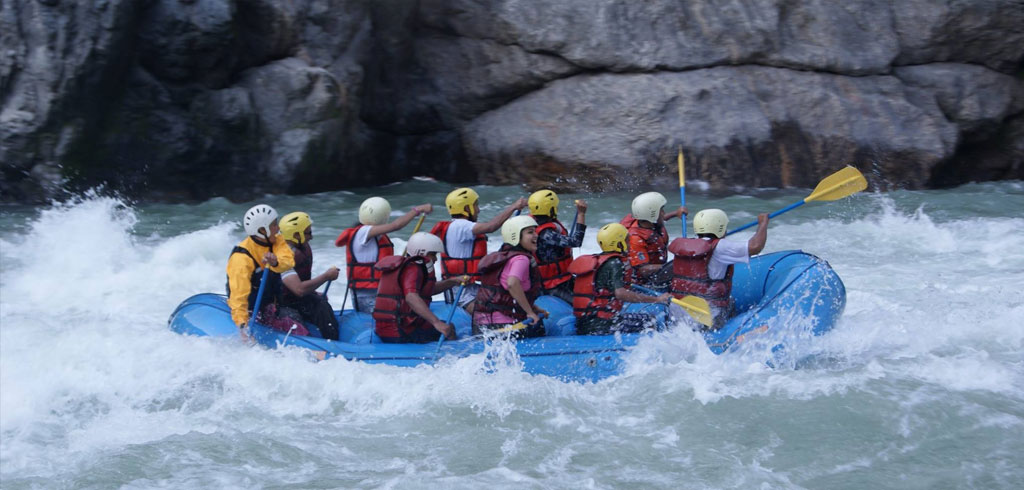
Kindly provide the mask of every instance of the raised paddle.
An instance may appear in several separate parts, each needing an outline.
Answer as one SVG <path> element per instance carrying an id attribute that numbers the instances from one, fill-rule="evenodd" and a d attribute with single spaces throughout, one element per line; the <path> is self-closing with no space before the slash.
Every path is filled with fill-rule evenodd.
<path id="1" fill-rule="evenodd" d="M 822 180 L 810 195 L 798 202 L 770 214 L 768 218 L 773 218 L 798 207 L 809 201 L 831 201 L 843 198 L 866 189 L 867 185 L 866 178 L 854 167 L 848 166 Z M 749 228 L 757 224 L 756 220 L 740 227 L 727 232 L 726 236 Z"/>
<path id="2" fill-rule="evenodd" d="M 679 146 L 677 159 L 678 161 L 678 170 L 680 191 L 681 207 L 686 207 L 685 191 L 684 164 L 684 158 L 680 147 Z M 687 233 L 687 219 L 686 215 L 681 216 L 682 228 L 682 237 L 686 239 Z"/>
<path id="3" fill-rule="evenodd" d="M 679 306 L 696 321 L 706 326 L 711 326 L 713 322 L 709 305 L 705 299 L 695 296 L 690 295 L 681 299 L 672 297 L 671 301 Z M 660 296 L 661 293 L 645 287 L 633 284 L 633 288 L 645 294 L 653 296 Z"/>
<path id="4" fill-rule="evenodd" d="M 425 212 L 424 214 L 420 215 L 420 217 L 412 232 L 413 235 L 418 232 L 422 225 L 426 216 Z M 408 255 L 408 245 L 403 253 L 403 257 Z"/>
<path id="5" fill-rule="evenodd" d="M 450 325 L 455 312 L 458 307 L 458 303 L 464 290 L 466 283 L 464 280 L 460 285 L 459 289 L 456 294 L 453 302 L 450 308 L 446 323 Z M 436 360 L 439 354 L 439 351 L 445 339 L 443 332 L 438 341 L 435 351 L 434 360 Z"/>

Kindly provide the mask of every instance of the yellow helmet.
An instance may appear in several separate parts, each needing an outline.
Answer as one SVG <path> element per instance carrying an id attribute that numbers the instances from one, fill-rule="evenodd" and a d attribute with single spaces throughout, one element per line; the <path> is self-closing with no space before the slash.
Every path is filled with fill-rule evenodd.
<path id="1" fill-rule="evenodd" d="M 528 204 L 531 214 L 535 216 L 548 216 L 553 218 L 557 217 L 557 208 L 559 204 L 559 199 L 556 193 L 550 190 L 545 189 L 532 193 L 528 200 Z"/>
<path id="2" fill-rule="evenodd" d="M 603 226 L 598 232 L 597 237 L 598 243 L 603 252 L 626 252 L 627 248 L 627 241 L 628 231 L 621 223 L 611 223 Z"/>
<path id="3" fill-rule="evenodd" d="M 449 213 L 453 216 L 466 214 L 465 210 L 468 206 L 471 211 L 473 206 L 479 199 L 479 195 L 473 190 L 469 188 L 458 188 L 449 193 L 445 201 Z"/>
<path id="4" fill-rule="evenodd" d="M 702 210 L 697 213 L 694 218 L 694 227 L 696 234 L 711 234 L 719 238 L 725 237 L 728 222 L 728 218 L 725 212 L 719 209 L 710 208 Z"/>
<path id="5" fill-rule="evenodd" d="M 287 240 L 296 241 L 300 244 L 304 243 L 305 239 L 305 232 L 313 223 L 309 215 L 303 212 L 293 212 L 286 215 L 279 220 L 279 225 L 282 236 Z M 297 233 L 298 237 L 297 240 L 294 238 Z"/>

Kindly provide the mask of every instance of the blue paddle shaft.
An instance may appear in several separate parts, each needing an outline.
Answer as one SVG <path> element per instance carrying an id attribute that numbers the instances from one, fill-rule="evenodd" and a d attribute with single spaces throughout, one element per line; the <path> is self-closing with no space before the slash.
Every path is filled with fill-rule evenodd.
<path id="1" fill-rule="evenodd" d="M 254 309 L 249 320 L 248 326 L 250 329 L 250 331 L 256 316 L 260 309 L 262 297 L 264 292 L 269 270 L 268 268 L 264 267 L 258 291 Z"/>
<path id="2" fill-rule="evenodd" d="M 806 203 L 805 199 L 798 202 L 788 206 L 770 214 L 768 218 L 773 218 L 798 207 Z M 749 228 L 758 224 L 757 219 L 740 227 L 733 230 L 727 232 L 726 236 Z"/>
<path id="3" fill-rule="evenodd" d="M 465 284 L 463 282 L 457 292 L 454 300 L 451 307 L 447 318 L 445 323 L 451 324 L 455 312 L 458 307 L 458 303 L 465 288 Z M 445 339 L 445 335 L 442 333 L 438 341 L 437 346 L 435 352 L 434 358 L 436 361 L 440 349 Z"/>
<path id="4" fill-rule="evenodd" d="M 686 239 L 687 233 L 687 217 L 684 213 L 684 215 L 680 216 L 682 224 L 682 237 Z M 685 186 L 680 186 L 681 207 L 686 207 L 685 190 Z"/>
<path id="5" fill-rule="evenodd" d="M 328 281 L 327 282 L 325 288 L 323 292 L 323 295 L 326 296 L 331 284 L 334 281 L 330 280 Z"/>
<path id="6" fill-rule="evenodd" d="M 575 215 L 574 215 L 570 230 L 570 238 L 573 238 L 577 229 L 577 222 L 579 214 L 579 209 L 577 208 Z"/>

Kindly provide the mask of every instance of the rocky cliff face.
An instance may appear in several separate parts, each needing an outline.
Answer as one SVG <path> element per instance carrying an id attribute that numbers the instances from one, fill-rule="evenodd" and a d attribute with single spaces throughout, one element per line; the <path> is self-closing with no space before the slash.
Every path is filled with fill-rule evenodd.
<path id="1" fill-rule="evenodd" d="M 915 187 L 953 185 L 966 181 L 1024 177 L 1024 3 L 1017 0 L 933 1 L 720 0 L 716 1 L 534 0 L 7 0 L 0 4 L 0 200 L 39 201 L 68 190 L 101 184 L 142 199 L 201 199 L 216 195 L 245 199 L 268 192 L 304 193 L 384 183 L 420 174 L 449 180 L 591 189 L 642 188 L 653 174 L 674 178 L 674 154 L 681 147 L 687 158 L 687 177 L 708 180 L 712 185 L 809 186 L 846 163 L 871 172 L 876 185 Z"/>

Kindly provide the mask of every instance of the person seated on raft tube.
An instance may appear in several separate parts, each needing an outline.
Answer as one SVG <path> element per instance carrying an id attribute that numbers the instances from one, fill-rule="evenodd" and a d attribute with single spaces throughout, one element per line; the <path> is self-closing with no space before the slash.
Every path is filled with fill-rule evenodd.
<path id="1" fill-rule="evenodd" d="M 769 215 L 765 213 L 758 214 L 758 226 L 754 235 L 745 243 L 724 240 L 728 222 L 727 214 L 719 209 L 705 209 L 696 214 L 693 221 L 697 238 L 676 238 L 668 247 L 675 256 L 670 291 L 677 299 L 692 294 L 708 301 L 713 319 L 712 329 L 718 330 L 732 315 L 733 305 L 731 297 L 733 265 L 739 263 L 749 263 L 749 257 L 762 252 L 766 242 Z M 676 313 L 675 318 L 688 317 Z"/>
<path id="2" fill-rule="evenodd" d="M 538 224 L 537 231 L 538 243 L 535 255 L 542 280 L 542 294 L 555 296 L 571 304 L 573 299 L 573 279 L 568 267 L 573 261 L 572 248 L 582 246 L 586 228 L 585 222 L 586 202 L 582 200 L 574 201 L 577 212 L 574 234 L 570 237 L 566 229 L 557 218 L 558 196 L 553 191 L 545 189 L 535 192 L 529 197 L 528 204 L 531 214 Z"/>
<path id="3" fill-rule="evenodd" d="M 312 227 L 313 222 L 308 214 L 303 212 L 292 212 L 279 219 L 281 234 L 292 251 L 295 264 L 293 268 L 283 273 L 281 277 L 284 287 L 281 307 L 283 311 L 293 310 L 295 314 L 289 314 L 292 318 L 299 317 L 304 321 L 316 325 L 325 339 L 338 340 L 338 323 L 332 308 L 326 297 L 315 291 L 325 282 L 336 280 L 339 276 L 338 268 L 332 266 L 316 277 L 312 277 L 313 255 L 309 242 L 313 238 Z"/>
<path id="4" fill-rule="evenodd" d="M 478 282 L 480 278 L 478 269 L 480 260 L 487 255 L 487 235 L 499 229 L 505 221 L 511 217 L 514 212 L 527 206 L 527 199 L 521 198 L 505 208 L 488 222 L 478 223 L 480 211 L 478 194 L 470 188 L 458 188 L 448 194 L 445 201 L 451 220 L 438 222 L 430 232 L 442 240 L 444 251 L 441 256 L 441 277 L 446 280 L 455 276 L 470 275 L 472 282 L 467 284 L 459 301 L 459 305 L 471 314 L 473 310 L 473 301 L 479 289 Z"/>
<path id="5" fill-rule="evenodd" d="M 517 338 L 543 336 L 546 332 L 541 322 L 541 315 L 547 315 L 546 311 L 536 306 L 535 302 L 541 291 L 541 279 L 533 253 L 537 250 L 536 221 L 528 216 L 517 216 L 509 219 L 503 224 L 501 230 L 504 242 L 500 249 L 485 256 L 480 262 L 481 286 L 476 300 L 473 321 L 474 333 L 500 330 L 529 318 L 532 322 L 528 327 L 510 332 Z"/>
<path id="6" fill-rule="evenodd" d="M 389 223 L 388 219 L 391 212 L 391 206 L 386 199 L 379 197 L 372 197 L 365 200 L 359 208 L 359 223 L 343 231 L 334 242 L 337 247 L 347 247 L 346 253 L 348 290 L 354 295 L 356 311 L 372 313 L 381 272 L 374 269 L 374 265 L 384 258 L 394 255 L 394 246 L 386 234 L 404 228 L 415 216 L 432 213 L 432 205 L 428 203 L 416 206 L 402 216 Z"/>
<path id="7" fill-rule="evenodd" d="M 576 275 L 574 288 L 573 311 L 576 318 L 576 331 L 578 335 L 608 335 L 620 332 L 638 332 L 654 326 L 655 320 L 653 316 L 641 313 L 621 313 L 626 303 L 654 303 L 669 304 L 672 297 L 668 292 L 656 297 L 638 293 L 628 288 L 633 281 L 633 270 L 628 261 L 627 229 L 618 222 L 604 225 L 597 233 L 597 241 L 603 253 L 581 256 L 572 262 L 569 271 Z"/>
<path id="8" fill-rule="evenodd" d="M 628 253 L 630 264 L 635 270 L 638 283 L 661 289 L 667 288 L 671 275 L 671 266 L 666 266 L 667 258 L 668 233 L 664 225 L 665 220 L 684 216 L 688 213 L 685 207 L 681 207 L 677 210 L 667 214 L 663 211 L 667 200 L 660 192 L 646 192 L 635 197 L 631 205 L 631 214 L 627 214 L 620 223 L 628 229 Z"/>
<path id="9" fill-rule="evenodd" d="M 424 232 L 417 232 L 410 237 L 407 247 L 408 256 L 391 256 L 383 259 L 374 267 L 382 273 L 377 292 L 377 299 L 373 313 L 376 334 L 386 343 L 425 343 L 438 340 L 442 334 L 449 340 L 454 340 L 456 336 L 454 327 L 438 318 L 429 308 L 432 296 L 470 279 L 466 276 L 457 276 L 436 283 L 434 265 L 443 246 L 438 236 Z"/>
<path id="10" fill-rule="evenodd" d="M 227 279 L 226 289 L 232 320 L 238 327 L 243 340 L 249 340 L 247 328 L 250 317 L 255 311 L 257 321 L 274 328 L 288 330 L 294 323 L 289 319 L 278 317 L 277 307 L 281 294 L 281 274 L 294 266 L 294 259 L 291 250 L 279 234 L 278 217 L 276 210 L 265 204 L 260 204 L 248 209 L 243 218 L 243 225 L 248 237 L 234 247 L 229 257 L 226 269 Z M 256 304 L 264 268 L 269 268 L 266 285 L 259 305 Z M 299 325 L 300 330 L 309 333 Z"/>

